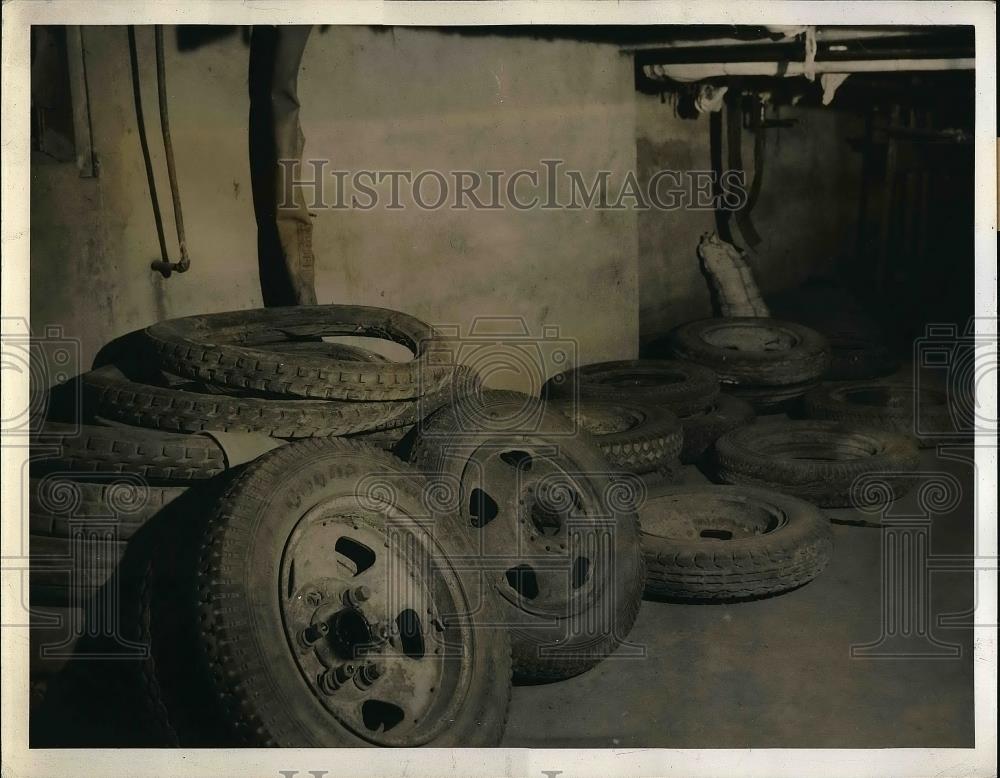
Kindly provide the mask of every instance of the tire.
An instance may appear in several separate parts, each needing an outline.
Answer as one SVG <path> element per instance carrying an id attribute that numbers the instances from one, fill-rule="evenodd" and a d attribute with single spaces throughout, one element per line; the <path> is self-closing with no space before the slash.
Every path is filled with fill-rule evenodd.
<path id="1" fill-rule="evenodd" d="M 717 476 L 725 482 L 771 489 L 808 500 L 822 507 L 850 507 L 860 496 L 851 489 L 856 479 L 865 475 L 884 484 L 895 500 L 910 490 L 916 481 L 919 458 L 916 442 L 907 436 L 872 428 L 842 425 L 836 422 L 785 421 L 774 423 L 749 425 L 724 434 L 716 443 Z"/>
<path id="2" fill-rule="evenodd" d="M 470 588 L 478 578 L 477 570 L 460 575 L 449 560 L 473 555 L 472 547 L 427 512 L 423 479 L 404 463 L 369 446 L 333 438 L 298 442 L 264 454 L 235 478 L 206 520 L 185 528 L 195 540 L 176 538 L 179 555 L 157 553 L 151 565 L 152 590 L 147 620 L 158 688 L 180 744 L 324 747 L 376 745 L 485 746 L 499 744 L 505 726 L 511 689 L 510 641 L 497 626 L 496 601 Z M 391 590 L 405 598 L 427 593 L 433 616 L 416 604 L 409 606 L 410 622 L 356 661 L 361 665 L 383 662 L 383 677 L 362 690 L 347 677 L 341 688 L 327 693 L 318 688 L 322 655 L 341 668 L 352 660 L 333 655 L 346 645 L 352 655 L 380 633 L 375 611 L 388 601 L 386 582 L 400 582 L 389 573 L 422 572 L 408 588 Z M 330 632 L 308 647 L 298 642 L 311 628 L 311 624 L 327 623 Z M 388 700 L 408 714 L 388 725 L 382 717 Z M 417 659 L 427 675 L 401 683 Z M 380 702 L 379 721 L 369 724 L 367 702 Z M 401 553 L 399 568 L 382 557 Z M 349 581 L 350 596 L 341 597 L 340 584 Z M 444 650 L 439 660 L 428 657 L 432 648 Z M 386 526 L 387 512 L 402 519 Z M 418 657 L 411 641 L 421 634 Z M 361 582 L 371 587 L 366 594 L 357 589 Z"/>
<path id="3" fill-rule="evenodd" d="M 596 400 L 645 403 L 665 407 L 679 415 L 703 407 L 719 393 L 718 379 L 709 369 L 691 363 L 671 360 L 628 360 L 592 364 L 568 370 L 549 379 L 543 387 L 542 397 L 549 399 L 573 399 L 577 397 Z"/>
<path id="4" fill-rule="evenodd" d="M 158 386 L 129 379 L 120 367 L 104 366 L 81 376 L 84 403 L 92 416 L 98 416 L 136 426 L 188 433 L 209 430 L 229 432 L 253 432 L 289 439 L 345 435 L 411 424 L 452 398 L 450 387 L 414 401 L 382 402 L 347 402 L 315 400 L 266 398 L 203 392 Z M 460 382 L 474 380 L 465 373 L 456 373 L 456 394 L 466 390 Z"/>
<path id="5" fill-rule="evenodd" d="M 387 358 L 380 354 L 365 348 L 338 342 L 325 342 L 318 338 L 292 341 L 284 340 L 278 342 L 256 344 L 256 348 L 277 352 L 311 353 L 328 359 L 373 362 L 388 362 Z M 146 351 L 149 345 L 144 330 L 140 329 L 124 334 L 104 344 L 97 354 L 92 365 L 93 369 L 114 364 L 119 364 L 147 356 Z"/>
<path id="6" fill-rule="evenodd" d="M 916 388 L 912 384 L 889 381 L 858 381 L 841 384 L 823 384 L 808 394 L 803 402 L 807 418 L 834 421 L 886 430 L 914 436 L 922 447 L 933 447 L 944 438 L 957 435 L 949 409 L 947 395 L 932 389 Z M 918 431 L 925 433 L 917 436 Z"/>
<path id="7" fill-rule="evenodd" d="M 642 488 L 635 476 L 617 476 L 588 434 L 577 431 L 569 420 L 537 399 L 511 392 L 483 392 L 476 415 L 454 405 L 443 409 L 424 422 L 414 446 L 414 461 L 430 480 L 435 493 L 448 495 L 454 507 L 445 513 L 454 530 L 467 535 L 491 563 L 487 575 L 501 598 L 503 623 L 510 629 L 516 681 L 542 682 L 562 680 L 585 672 L 614 651 L 632 628 L 641 602 L 644 574 L 634 497 Z M 534 426 L 517 428 L 507 424 L 527 408 Z M 611 544 L 601 542 L 608 532 L 615 533 Z"/>
<path id="8" fill-rule="evenodd" d="M 186 491 L 185 486 L 155 486 L 144 483 L 139 476 L 124 474 L 116 478 L 110 477 L 104 482 L 84 480 L 71 474 L 53 474 L 40 478 L 31 478 L 29 485 L 29 527 L 32 534 L 53 537 L 72 537 L 81 529 L 90 527 L 113 528 L 119 539 L 126 540 L 136 533 L 143 525 Z"/>
<path id="9" fill-rule="evenodd" d="M 683 431 L 677 417 L 668 410 L 656 406 L 634 403 L 580 399 L 576 400 L 553 400 L 547 403 L 591 435 L 610 464 L 628 472 L 641 474 L 672 466 L 679 457 L 683 443 Z"/>
<path id="10" fill-rule="evenodd" d="M 680 455 L 681 463 L 692 464 L 700 462 L 719 437 L 732 429 L 751 423 L 755 417 L 753 407 L 745 401 L 726 394 L 720 394 L 708 407 L 680 419 L 683 427 L 683 445 Z"/>
<path id="11" fill-rule="evenodd" d="M 33 473 L 48 473 L 62 471 L 102 473 L 133 473 L 149 479 L 179 481 L 210 478 L 227 469 L 223 449 L 208 436 L 171 434 L 138 428 L 64 424 L 47 422 L 32 442 L 41 452 L 51 445 L 59 450 L 51 456 L 34 460 L 31 468 Z"/>
<path id="12" fill-rule="evenodd" d="M 442 389 L 449 381 L 454 368 L 432 361 L 435 333 L 429 325 L 400 312 L 374 307 L 335 305 L 315 305 L 256 309 L 187 317 L 159 322 L 147 328 L 144 333 L 162 370 L 209 383 L 286 396 L 319 399 L 374 401 L 412 399 Z M 374 336 L 395 341 L 411 349 L 415 357 L 409 362 L 362 362 L 354 359 L 332 360 L 323 355 L 258 348 L 244 344 L 287 342 L 297 338 L 335 335 Z"/>
<path id="13" fill-rule="evenodd" d="M 715 371 L 724 386 L 737 385 L 781 387 L 818 381 L 830 366 L 830 350 L 827 341 L 817 332 L 801 325 L 767 318 L 738 317 L 726 319 L 718 318 L 694 321 L 679 326 L 670 335 L 672 352 L 677 358 L 703 365 Z"/>
<path id="14" fill-rule="evenodd" d="M 126 543 L 83 535 L 75 538 L 31 535 L 29 539 L 30 591 L 32 603 L 36 604 L 81 606 L 100 589 L 105 586 L 114 574 L 125 552 Z"/>
<path id="15" fill-rule="evenodd" d="M 815 506 L 794 497 L 760 489 L 737 486 L 693 485 L 668 485 L 651 488 L 640 512 L 643 550 L 647 568 L 646 597 L 700 601 L 728 601 L 754 599 L 796 588 L 814 579 L 827 567 L 833 551 L 833 533 L 828 519 Z"/>

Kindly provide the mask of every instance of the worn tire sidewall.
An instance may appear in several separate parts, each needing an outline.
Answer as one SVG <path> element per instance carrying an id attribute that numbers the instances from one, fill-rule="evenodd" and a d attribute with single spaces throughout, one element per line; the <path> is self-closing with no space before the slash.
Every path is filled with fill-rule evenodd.
<path id="1" fill-rule="evenodd" d="M 259 663 L 261 677 L 243 679 L 246 685 L 263 686 L 263 693 L 280 701 L 280 712 L 265 724 L 281 746 L 316 747 L 371 744 L 336 723 L 305 683 L 286 639 L 281 611 L 275 592 L 279 591 L 280 560 L 289 536 L 310 507 L 331 497 L 355 495 L 357 484 L 375 468 L 397 472 L 403 477 L 394 483 L 399 506 L 417 516 L 422 514 L 420 479 L 400 463 L 358 445 L 330 450 L 317 447 L 291 474 L 269 486 L 267 499 L 248 493 L 246 478 L 237 483 L 225 499 L 229 516 L 243 516 L 249 523 L 244 531 L 223 524 L 210 542 L 211 553 L 223 552 L 239 566 L 246 598 L 245 615 L 252 627 L 242 639 L 253 642 L 253 662 Z M 472 745 L 498 742 L 502 733 L 506 705 L 495 705 L 509 696 L 510 670 L 504 668 L 504 643 L 492 628 L 473 628 L 474 666 L 462 711 L 463 715 L 448 733 L 430 745 Z M 436 530 L 435 537 L 417 538 L 418 542 L 433 543 L 436 556 L 445 553 Z M 490 722 L 488 727 L 476 727 L 476 720 Z"/>

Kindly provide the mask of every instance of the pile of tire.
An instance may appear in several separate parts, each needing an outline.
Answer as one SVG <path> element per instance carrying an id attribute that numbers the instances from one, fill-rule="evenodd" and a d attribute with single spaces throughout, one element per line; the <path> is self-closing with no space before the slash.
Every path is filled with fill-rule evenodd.
<path id="1" fill-rule="evenodd" d="M 801 325 L 769 318 L 747 317 L 700 319 L 680 325 L 668 336 L 673 357 L 707 367 L 714 371 L 726 392 L 748 402 L 758 411 L 780 411 L 818 384 L 830 366 L 830 347 L 825 338 L 815 331 Z"/>
<path id="2" fill-rule="evenodd" d="M 101 366 L 81 377 L 85 407 L 94 415 L 123 423 L 177 432 L 221 431 L 261 433 L 283 439 L 371 434 L 380 442 L 402 436 L 414 423 L 457 395 L 477 390 L 477 377 L 468 370 L 448 363 L 438 337 L 429 325 L 399 311 L 361 306 L 319 305 L 251 310 L 188 317 L 160 322 L 130 336 L 100 359 Z M 321 340 L 339 336 L 376 338 L 402 344 L 414 354 L 408 362 L 391 361 L 373 351 Z"/>
<path id="3" fill-rule="evenodd" d="M 720 380 L 710 368 L 687 361 L 648 359 L 590 364 L 551 377 L 542 391 L 549 405 L 579 420 L 598 443 L 609 440 L 620 446 L 628 442 L 633 450 L 660 427 L 639 422 L 624 431 L 593 422 L 593 408 L 615 407 L 622 416 L 626 408 L 654 409 L 679 423 L 681 435 L 671 450 L 670 460 L 661 459 L 653 466 L 637 457 L 609 461 L 642 479 L 643 491 L 638 510 L 641 529 L 641 545 L 647 572 L 644 594 L 648 599 L 681 602 L 725 602 L 755 599 L 797 588 L 820 574 L 830 561 L 833 545 L 829 521 L 814 504 L 768 489 L 685 483 L 678 464 L 696 464 L 704 470 L 713 466 L 716 443 L 739 429 L 754 434 L 754 410 L 747 401 L 720 392 Z M 638 418 L 634 410 L 628 418 Z"/>
<path id="4" fill-rule="evenodd" d="M 437 335 L 428 325 L 398 311 L 350 306 L 315 306 L 233 312 L 165 321 L 118 339 L 101 350 L 93 369 L 73 381 L 64 407 L 53 396 L 50 417 L 33 433 L 29 489 L 28 545 L 32 607 L 41 608 L 37 636 L 59 646 L 58 656 L 66 656 L 81 638 L 92 637 L 114 620 L 103 640 L 119 644 L 119 615 L 141 609 L 134 599 L 141 583 L 136 562 L 172 531 L 173 521 L 187 513 L 201 513 L 236 466 L 287 442 L 305 438 L 347 437 L 391 449 L 415 423 L 452 399 L 479 390 L 475 374 L 437 360 Z M 374 351 L 321 339 L 338 335 L 377 337 L 399 343 L 413 351 L 413 360 L 394 363 Z M 34 679 L 43 679 L 66 662 L 49 661 L 33 649 Z"/>
<path id="5" fill-rule="evenodd" d="M 37 595 L 55 602 L 66 600 L 60 574 L 40 574 L 48 559 L 54 568 L 68 559 L 68 515 L 121 516 L 116 543 L 124 542 L 134 529 L 184 491 L 190 482 L 215 476 L 234 463 L 234 448 L 249 451 L 238 459 L 242 462 L 289 439 L 351 435 L 389 449 L 418 421 L 452 399 L 478 390 L 477 378 L 465 368 L 434 363 L 436 334 L 429 325 L 396 310 L 353 306 L 327 305 L 250 310 L 165 320 L 113 342 L 98 355 L 95 368 L 77 378 L 80 404 L 64 422 L 48 421 L 34 434 L 31 490 L 31 529 L 39 561 Z M 413 351 L 413 360 L 393 363 L 373 350 L 321 340 L 336 335 L 367 336 L 398 342 Z M 81 582 L 99 587 L 113 568 L 84 546 L 80 560 L 92 560 L 98 569 L 87 570 Z M 112 558 L 121 548 L 114 544 L 100 558 Z M 260 437 L 224 437 L 231 433 Z"/>
<path id="6" fill-rule="evenodd" d="M 802 586 L 825 569 L 833 550 L 830 523 L 816 505 L 836 504 L 851 479 L 873 468 L 908 473 L 913 453 L 904 440 L 829 423 L 759 429 L 748 403 L 721 393 L 719 377 L 703 365 L 669 359 L 592 364 L 552 377 L 539 397 L 482 389 L 476 375 L 452 364 L 432 328 L 400 312 L 338 305 L 207 315 L 161 322 L 106 349 L 94 370 L 80 377 L 81 417 L 46 422 L 33 437 L 29 510 L 32 602 L 61 612 L 74 629 L 59 645 L 88 659 L 60 669 L 56 693 L 45 696 L 45 715 L 90 721 L 101 717 L 71 712 L 70 696 L 110 704 L 122 746 L 494 746 L 502 741 L 512 684 L 555 682 L 583 673 L 621 649 L 646 598 L 705 602 L 755 599 Z M 331 335 L 374 336 L 406 345 L 414 355 L 410 362 L 392 362 L 372 351 L 322 341 Z M 683 462 L 712 463 L 728 486 L 672 483 Z M 784 466 L 788 452 L 805 459 L 816 441 L 848 461 L 815 468 Z M 95 745 L 80 726 L 60 726 L 80 740 L 39 745 Z"/>
<path id="7" fill-rule="evenodd" d="M 635 621 L 646 582 L 637 516 L 643 482 L 624 480 L 623 464 L 643 469 L 677 458 L 681 443 L 679 423 L 669 412 L 640 407 L 595 409 L 587 424 L 626 420 L 655 427 L 647 445 L 598 440 L 552 406 L 513 392 L 482 392 L 475 375 L 437 358 L 431 328 L 398 312 L 326 306 L 213 315 L 161 322 L 105 350 L 95 369 L 79 378 L 83 403 L 80 418 L 48 421 L 34 434 L 30 507 L 31 599 L 64 625 L 61 648 L 92 660 L 66 663 L 41 705 L 41 720 L 114 720 L 115 744 L 133 746 L 490 746 L 501 742 L 512 684 L 559 681 L 590 669 L 621 645 Z M 392 363 L 369 352 L 316 340 L 331 334 L 374 335 L 407 344 L 415 355 L 411 363 Z M 84 727 L 39 727 L 35 731 L 73 732 L 75 740 L 41 744 L 82 746 L 101 741 Z M 409 429 L 407 445 L 387 448 Z"/>

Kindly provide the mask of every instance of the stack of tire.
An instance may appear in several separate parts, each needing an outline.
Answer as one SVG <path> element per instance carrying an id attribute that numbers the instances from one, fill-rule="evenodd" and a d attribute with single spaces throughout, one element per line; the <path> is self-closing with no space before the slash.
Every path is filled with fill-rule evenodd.
<path id="1" fill-rule="evenodd" d="M 757 433 L 752 406 L 743 400 L 719 393 L 719 379 L 709 367 L 679 360 L 635 360 L 592 364 L 570 370 L 553 377 L 542 390 L 549 404 L 581 422 L 619 469 L 641 476 L 645 484 L 639 509 L 643 550 L 647 571 L 645 595 L 652 599 L 704 602 L 748 600 L 793 589 L 813 579 L 827 566 L 833 549 L 831 525 L 818 507 L 799 497 L 732 479 L 731 486 L 684 483 L 675 462 L 695 463 L 712 473 L 722 443 L 740 432 L 752 437 Z M 649 444 L 665 427 L 649 420 L 667 418 L 681 431 L 681 440 L 670 449 L 672 459 L 636 456 L 636 452 L 666 452 L 667 446 Z M 632 426 L 609 424 L 608 419 L 630 419 Z"/>
<path id="2" fill-rule="evenodd" d="M 106 358 L 120 357 L 114 364 L 104 365 L 81 378 L 86 406 L 91 413 L 123 423 L 178 432 L 225 431 L 261 433 L 283 439 L 377 434 L 379 441 L 399 437 L 418 420 L 452 399 L 452 395 L 476 390 L 476 378 L 467 370 L 447 363 L 439 339 L 430 326 L 407 314 L 386 309 L 356 306 L 320 305 L 230 312 L 163 321 L 143 330 Z M 321 338 L 338 336 L 366 337 L 392 341 L 410 349 L 413 359 L 397 363 L 364 348 L 324 342 Z"/>
<path id="3" fill-rule="evenodd" d="M 660 478 L 650 478 L 644 462 L 634 457 L 616 463 L 624 470 L 641 475 L 645 483 L 639 513 L 646 570 L 645 596 L 656 600 L 713 602 L 751 599 L 792 589 L 813 579 L 827 566 L 834 545 L 829 522 L 819 509 L 805 501 L 765 489 L 681 483 L 675 467 L 658 462 Z M 576 408 L 576 418 L 586 418 L 592 407 L 641 408 L 671 417 L 681 430 L 681 443 L 673 449 L 683 462 L 711 466 L 716 442 L 736 430 L 755 430 L 753 409 L 744 401 L 719 393 L 719 381 L 709 368 L 678 360 L 634 360 L 587 365 L 553 376 L 543 390 L 551 406 Z M 626 442 L 638 447 L 650 434 L 642 423 L 623 432 L 590 429 L 598 442 L 610 438 L 619 446 Z"/>
<path id="4" fill-rule="evenodd" d="M 94 602 L 118 602 L 136 583 L 125 576 L 127 552 L 142 543 L 148 523 L 161 523 L 204 502 L 208 490 L 198 487 L 184 500 L 192 486 L 212 484 L 229 469 L 289 440 L 348 435 L 388 449 L 417 421 L 461 393 L 477 391 L 476 377 L 467 370 L 432 362 L 436 335 L 427 324 L 397 311 L 349 306 L 317 306 L 233 312 L 165 321 L 110 343 L 99 355 L 93 370 L 79 377 L 50 401 L 50 417 L 33 434 L 29 495 L 29 544 L 32 605 L 44 608 L 36 634 L 63 657 L 92 626 L 84 622 L 118 617 L 92 609 Z M 326 335 L 345 335 L 384 338 L 409 347 L 415 358 L 398 364 L 364 348 L 322 341 Z M 43 659 L 34 651 L 34 677 L 43 679 L 65 662 Z"/>
<path id="5" fill-rule="evenodd" d="M 181 493 L 191 482 L 213 477 L 233 464 L 234 454 L 219 443 L 249 451 L 240 462 L 290 439 L 353 435 L 383 447 L 392 447 L 416 421 L 457 396 L 477 390 L 476 377 L 461 367 L 431 364 L 436 335 L 428 325 L 404 313 L 378 308 L 326 305 L 239 311 L 163 321 L 111 344 L 98 356 L 96 368 L 78 378 L 80 404 L 63 423 L 48 421 L 35 433 L 31 491 L 32 547 L 40 562 L 56 569 L 68 559 L 69 516 L 121 516 L 116 544 Z M 348 334 L 389 339 L 408 347 L 415 356 L 410 362 L 391 362 L 372 350 L 322 341 L 323 336 Z M 99 587 L 115 565 L 104 563 L 121 550 L 111 545 L 105 552 L 77 554 L 99 566 L 72 583 L 74 591 Z M 54 571 L 38 576 L 37 595 L 55 603 L 65 599 L 69 577 Z M 227 432 L 245 434 L 226 439 Z"/>
<path id="6" fill-rule="evenodd" d="M 69 621 L 101 639 L 100 656 L 132 655 L 134 662 L 79 663 L 60 674 L 65 689 L 88 688 L 88 701 L 112 700 L 120 728 L 139 727 L 125 745 L 252 746 L 497 746 L 504 731 L 512 681 L 552 682 L 584 672 L 620 646 L 636 618 L 646 579 L 636 511 L 642 483 L 624 483 L 590 434 L 538 399 L 507 392 L 482 392 L 474 376 L 434 358 L 433 332 L 398 312 L 319 306 L 217 315 L 162 322 L 131 338 L 129 348 L 108 350 L 112 358 L 81 378 L 86 424 L 49 422 L 38 432 L 32 478 L 32 593 L 80 611 Z M 393 363 L 337 352 L 312 338 L 333 334 L 376 334 L 411 346 L 415 363 Z M 409 445 L 390 454 L 365 441 L 365 436 L 416 424 Z M 46 715 L 68 716 L 67 694 L 46 699 Z M 113 600 L 122 618 L 104 635 L 98 623 Z M 80 737 L 68 745 L 93 744 L 79 727 L 58 727 Z M 680 448 L 675 422 L 670 421 L 671 452 Z M 232 458 L 246 438 L 251 454 Z"/>
<path id="7" fill-rule="evenodd" d="M 589 403 L 611 403 L 669 409 L 680 417 L 683 429 L 681 461 L 695 464 L 716 484 L 688 483 L 687 474 L 651 479 L 643 462 L 634 457 L 617 462 L 622 469 L 641 474 L 648 488 L 639 511 L 647 573 L 646 596 L 686 601 L 744 600 L 790 590 L 810 581 L 826 568 L 833 551 L 833 533 L 823 508 L 855 507 L 874 512 L 912 489 L 918 464 L 916 443 L 911 436 L 913 404 L 919 400 L 927 408 L 932 430 L 944 424 L 930 394 L 884 385 L 880 394 L 871 383 L 818 385 L 831 360 L 825 339 L 807 327 L 766 318 L 729 318 L 692 322 L 677 328 L 669 337 L 671 352 L 680 359 L 600 363 L 574 369 L 551 378 L 543 391 L 550 403 L 574 409 L 578 419 L 586 419 Z M 643 425 L 609 431 L 607 423 L 589 426 L 598 441 L 641 442 Z M 804 394 L 806 410 L 824 421 L 772 418 L 754 425 L 754 411 L 790 411 Z M 878 407 L 858 407 L 873 396 Z M 736 411 L 720 414 L 722 403 Z"/>
<path id="8" fill-rule="evenodd" d="M 735 317 L 698 320 L 681 325 L 672 332 L 669 339 L 672 356 L 713 369 L 727 392 L 748 402 L 758 411 L 780 411 L 817 385 L 830 366 L 830 348 L 825 338 L 815 331 L 801 325 L 769 318 L 749 317 Z"/>

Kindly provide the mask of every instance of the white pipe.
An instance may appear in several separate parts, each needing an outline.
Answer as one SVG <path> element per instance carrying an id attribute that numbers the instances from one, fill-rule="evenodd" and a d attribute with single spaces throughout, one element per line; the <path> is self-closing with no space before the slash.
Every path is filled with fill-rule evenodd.
<path id="1" fill-rule="evenodd" d="M 867 60 L 854 60 L 813 62 L 808 70 L 803 62 L 750 62 L 644 65 L 643 69 L 647 77 L 654 79 L 668 78 L 681 82 L 690 82 L 718 76 L 799 76 L 807 74 L 881 72 L 975 70 L 975 58 L 962 58 Z"/>

